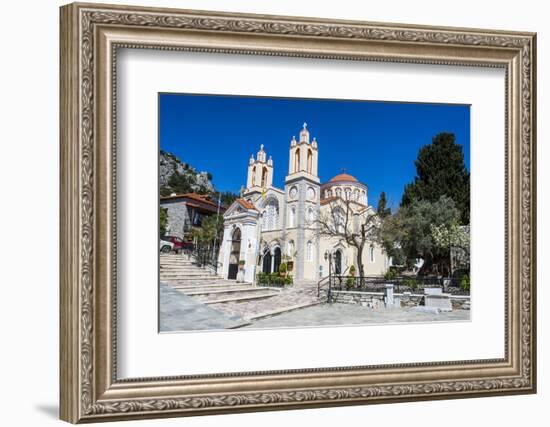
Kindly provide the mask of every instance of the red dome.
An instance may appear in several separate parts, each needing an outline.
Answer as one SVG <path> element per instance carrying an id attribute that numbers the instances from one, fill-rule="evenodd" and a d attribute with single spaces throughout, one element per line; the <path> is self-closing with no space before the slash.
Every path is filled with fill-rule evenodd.
<path id="1" fill-rule="evenodd" d="M 344 173 L 342 173 L 335 176 L 331 179 L 330 178 L 329 182 L 340 182 L 345 181 L 358 182 L 358 180 L 354 177 L 351 175 Z"/>

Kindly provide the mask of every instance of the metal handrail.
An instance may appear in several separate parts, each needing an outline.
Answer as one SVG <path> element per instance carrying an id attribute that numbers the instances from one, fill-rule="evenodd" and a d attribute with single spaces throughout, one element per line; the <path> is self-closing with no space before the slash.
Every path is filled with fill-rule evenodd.
<path id="1" fill-rule="evenodd" d="M 321 283 L 324 281 L 328 279 L 330 279 L 331 276 L 329 274 L 318 281 L 317 286 L 317 296 L 319 299 L 320 295 L 321 289 L 322 288 L 328 283 L 323 284 Z M 330 283 L 327 284 L 331 285 L 330 284 Z"/>
<path id="2" fill-rule="evenodd" d="M 208 266 L 213 268 L 216 275 L 219 268 L 222 264 L 217 260 L 217 252 L 214 252 L 210 246 L 200 247 L 202 246 L 196 245 L 192 251 L 187 252 L 188 256 L 193 257 L 195 262 L 198 266 L 203 267 Z"/>

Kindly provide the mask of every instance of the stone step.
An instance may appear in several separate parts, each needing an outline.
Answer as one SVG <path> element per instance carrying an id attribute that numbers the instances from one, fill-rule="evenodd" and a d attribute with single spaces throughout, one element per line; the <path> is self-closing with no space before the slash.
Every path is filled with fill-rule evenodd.
<path id="1" fill-rule="evenodd" d="M 170 268 L 176 268 L 180 267 L 187 268 L 202 268 L 198 265 L 193 263 L 171 263 L 161 262 L 160 265 L 161 267 Z"/>
<path id="2" fill-rule="evenodd" d="M 191 264 L 173 263 L 175 264 L 167 263 L 160 263 L 160 267 L 163 268 L 184 269 L 206 269 L 196 264 Z"/>
<path id="3" fill-rule="evenodd" d="M 236 287 L 230 288 L 226 287 L 221 289 L 203 290 L 200 290 L 188 292 L 184 292 L 187 296 L 208 295 L 244 292 L 248 293 L 263 292 L 269 291 L 269 289 L 254 287 L 240 287 L 234 288 Z M 177 289 L 180 290 L 182 289 Z"/>
<path id="4" fill-rule="evenodd" d="M 194 261 L 190 260 L 166 260 L 160 259 L 160 264 L 163 265 L 197 265 Z"/>
<path id="5" fill-rule="evenodd" d="M 231 287 L 235 285 L 213 282 L 202 282 L 198 283 L 188 282 L 173 283 L 164 281 L 163 283 L 167 283 L 173 288 L 181 290 L 188 289 L 186 290 L 198 289 L 196 290 L 203 289 L 212 289 L 222 287 Z"/>
<path id="6" fill-rule="evenodd" d="M 215 304 L 220 304 L 230 302 L 237 302 L 255 300 L 259 299 L 263 299 L 273 297 L 278 295 L 280 293 L 276 292 L 278 293 L 272 293 L 260 295 L 245 296 L 241 297 L 224 298 L 216 300 L 213 300 L 203 301 L 203 303 L 208 305 Z"/>
<path id="7" fill-rule="evenodd" d="M 215 282 L 221 280 L 219 277 L 213 276 L 206 277 L 202 276 L 192 277 L 172 276 L 160 275 L 161 281 L 169 281 L 173 283 L 194 283 Z"/>
<path id="8" fill-rule="evenodd" d="M 179 269 L 165 268 L 161 268 L 160 271 L 161 273 L 170 274 L 181 274 L 183 275 L 188 274 L 192 274 L 196 276 L 200 275 L 207 276 L 215 276 L 214 272 L 209 270 L 198 269 L 191 268 Z"/>
<path id="9" fill-rule="evenodd" d="M 193 262 L 184 261 L 176 262 L 163 262 L 161 259 L 160 265 L 162 266 L 175 267 L 191 267 L 202 268 L 202 265 L 197 264 Z"/>
<path id="10" fill-rule="evenodd" d="M 207 277 L 205 276 L 218 277 L 214 273 L 206 271 L 193 272 L 183 272 L 171 271 L 161 270 L 160 273 L 161 275 L 170 276 L 192 277 Z"/>
<path id="11" fill-rule="evenodd" d="M 171 287 L 180 291 L 184 293 L 196 291 L 200 291 L 204 290 L 205 291 L 212 290 L 212 291 L 220 289 L 229 288 L 234 288 L 234 285 L 220 284 L 211 284 L 189 285 L 176 285 L 170 284 Z"/>
<path id="12" fill-rule="evenodd" d="M 202 274 L 214 274 L 211 270 L 205 269 L 196 269 L 192 268 L 182 269 L 162 268 L 161 266 L 160 271 L 161 272 L 165 273 L 180 274 L 184 275 L 189 274 L 199 275 Z"/>
<path id="13" fill-rule="evenodd" d="M 249 316 L 247 316 L 245 320 L 252 321 L 273 316 L 292 311 L 304 308 L 321 304 L 322 303 L 318 301 L 314 301 L 316 302 L 311 302 L 284 307 L 277 309 L 256 314 Z"/>

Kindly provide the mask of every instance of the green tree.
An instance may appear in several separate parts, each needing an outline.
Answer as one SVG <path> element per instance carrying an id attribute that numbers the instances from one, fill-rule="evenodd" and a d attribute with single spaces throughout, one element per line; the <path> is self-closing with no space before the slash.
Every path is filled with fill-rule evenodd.
<path id="1" fill-rule="evenodd" d="M 417 201 L 423 200 L 436 203 L 442 196 L 447 196 L 453 200 L 460 213 L 460 224 L 469 224 L 470 218 L 470 175 L 465 165 L 464 160 L 463 148 L 455 140 L 455 135 L 451 133 L 439 133 L 432 139 L 432 143 L 421 148 L 415 162 L 416 170 L 416 175 L 413 182 L 406 185 L 400 206 L 407 207 Z"/>
<path id="2" fill-rule="evenodd" d="M 159 220 L 159 228 L 160 236 L 166 235 L 168 218 L 168 213 L 166 208 L 160 207 Z"/>
<path id="3" fill-rule="evenodd" d="M 224 191 L 226 192 L 221 192 L 221 202 L 223 206 L 228 207 L 238 198 L 239 198 L 239 195 L 230 191 Z"/>
<path id="4" fill-rule="evenodd" d="M 405 257 L 407 265 L 411 266 L 419 257 L 424 260 L 421 273 L 434 273 L 443 274 L 449 271 L 449 247 L 442 246 L 433 233 L 434 227 L 441 229 L 450 229 L 459 222 L 460 213 L 451 197 L 442 196 L 435 203 L 425 200 L 414 200 L 410 205 L 401 207 L 396 214 L 385 219 L 381 228 L 381 241 L 387 253 L 391 256 L 400 254 Z"/>
<path id="5" fill-rule="evenodd" d="M 191 232 L 192 236 L 196 239 L 199 244 L 209 246 L 215 242 L 215 241 L 220 242 L 223 234 L 223 219 L 221 215 L 216 215 L 205 217 L 202 221 L 200 228 L 194 228 Z"/>
<path id="6" fill-rule="evenodd" d="M 193 184 L 196 184 L 196 177 L 192 174 L 185 173 L 181 174 L 176 171 L 169 177 L 167 184 L 171 191 L 178 194 L 182 194 L 186 193 L 193 192 Z"/>
<path id="7" fill-rule="evenodd" d="M 386 195 L 384 191 L 382 191 L 380 195 L 377 207 L 377 214 L 382 218 L 384 218 L 391 214 L 391 208 L 388 208 L 387 205 Z"/>

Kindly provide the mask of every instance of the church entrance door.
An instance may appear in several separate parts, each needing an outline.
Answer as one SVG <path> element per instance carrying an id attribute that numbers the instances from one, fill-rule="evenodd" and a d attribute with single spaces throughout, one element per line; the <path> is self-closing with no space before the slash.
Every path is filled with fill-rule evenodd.
<path id="1" fill-rule="evenodd" d="M 232 235 L 231 248 L 228 270 L 228 279 L 235 280 L 237 276 L 239 265 L 240 252 L 241 240 L 241 230 L 238 228 L 236 228 Z"/>
<path id="2" fill-rule="evenodd" d="M 279 268 L 281 263 L 281 250 L 278 246 L 274 251 L 274 259 L 273 272 L 279 272 Z"/>
<path id="3" fill-rule="evenodd" d="M 263 273 L 271 273 L 271 269 L 272 257 L 270 252 L 267 248 L 264 253 L 263 259 L 262 270 Z"/>
<path id="4" fill-rule="evenodd" d="M 334 263 L 335 275 L 341 275 L 342 271 L 342 252 L 339 250 L 337 250 L 334 255 Z"/>

